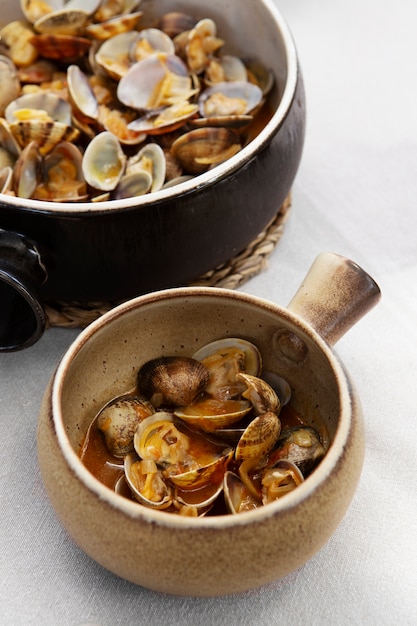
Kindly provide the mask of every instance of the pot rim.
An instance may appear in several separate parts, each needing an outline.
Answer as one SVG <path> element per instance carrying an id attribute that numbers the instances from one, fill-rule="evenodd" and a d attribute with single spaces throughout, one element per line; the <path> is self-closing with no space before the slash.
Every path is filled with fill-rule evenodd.
<path id="1" fill-rule="evenodd" d="M 260 523 L 276 515 L 289 511 L 314 495 L 336 468 L 342 457 L 349 438 L 352 424 L 353 388 L 343 364 L 328 343 L 309 325 L 299 316 L 286 308 L 259 297 L 227 289 L 212 287 L 182 287 L 158 291 L 137 297 L 118 306 L 106 313 L 83 330 L 63 356 L 53 377 L 50 394 L 52 410 L 52 419 L 59 447 L 67 465 L 88 491 L 125 515 L 143 522 L 171 528 L 210 529 L 229 529 L 236 526 Z M 88 343 L 94 335 L 126 313 L 153 302 L 179 298 L 190 298 L 204 296 L 238 300 L 275 313 L 279 316 L 299 326 L 316 344 L 323 352 L 332 368 L 337 383 L 341 409 L 335 436 L 324 458 L 310 476 L 292 492 L 283 498 L 260 508 L 237 515 L 222 515 L 210 517 L 189 518 L 143 507 L 117 494 L 98 480 L 84 465 L 69 441 L 62 418 L 60 401 L 66 373 L 71 366 L 73 359 Z"/>
<path id="2" fill-rule="evenodd" d="M 294 41 L 288 26 L 282 14 L 271 0 L 257 0 L 266 7 L 280 34 L 285 48 L 287 67 L 287 78 L 281 98 L 277 108 L 271 118 L 262 130 L 248 145 L 243 147 L 238 153 L 209 171 L 194 177 L 175 186 L 140 196 L 118 200 L 114 200 L 94 203 L 86 202 L 73 203 L 69 202 L 54 202 L 20 198 L 0 193 L 0 202 L 39 213 L 56 214 L 68 214 L 75 216 L 88 213 L 99 214 L 144 206 L 176 198 L 199 190 L 200 188 L 215 184 L 218 180 L 229 176 L 244 165 L 267 145 L 276 133 L 287 115 L 295 94 L 298 78 L 298 57 Z"/>

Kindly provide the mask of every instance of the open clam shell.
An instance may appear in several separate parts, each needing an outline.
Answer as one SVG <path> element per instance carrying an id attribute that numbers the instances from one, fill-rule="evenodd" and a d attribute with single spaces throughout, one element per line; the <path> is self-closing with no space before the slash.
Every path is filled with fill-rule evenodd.
<path id="1" fill-rule="evenodd" d="M 245 400 L 220 400 L 213 398 L 207 398 L 188 406 L 182 407 L 175 410 L 175 415 L 189 424 L 209 433 L 214 433 L 219 429 L 223 429 L 231 426 L 239 421 L 252 410 L 251 404 Z"/>
<path id="2" fill-rule="evenodd" d="M 88 145 L 84 153 L 82 166 L 85 179 L 93 188 L 105 191 L 110 191 L 116 188 L 122 177 L 124 172 L 126 161 L 126 157 L 121 147 L 119 140 L 109 131 L 103 131 L 94 137 Z"/>
<path id="3" fill-rule="evenodd" d="M 148 507 L 158 509 L 165 509 L 171 506 L 173 499 L 173 489 L 165 480 L 160 469 L 158 469 L 155 463 L 141 460 L 135 453 L 130 453 L 125 456 L 124 466 L 125 474 L 125 479 L 132 493 L 138 502 Z"/>

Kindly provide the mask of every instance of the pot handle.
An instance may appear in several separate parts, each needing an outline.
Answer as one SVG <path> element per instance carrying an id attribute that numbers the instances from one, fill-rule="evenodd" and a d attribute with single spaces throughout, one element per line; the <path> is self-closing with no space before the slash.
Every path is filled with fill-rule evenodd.
<path id="1" fill-rule="evenodd" d="M 381 294 L 379 286 L 361 267 L 351 260 L 334 253 L 324 252 L 317 256 L 301 285 L 289 304 L 288 308 L 301 317 L 315 329 L 330 345 L 334 345 L 349 329 L 379 301 Z"/>
<path id="2" fill-rule="evenodd" d="M 16 351 L 28 347 L 33 344 L 42 336 L 46 326 L 46 315 L 39 294 L 40 287 L 47 278 L 47 272 L 42 262 L 36 245 L 24 236 L 20 234 L 0 229 L 0 352 L 7 352 Z"/>

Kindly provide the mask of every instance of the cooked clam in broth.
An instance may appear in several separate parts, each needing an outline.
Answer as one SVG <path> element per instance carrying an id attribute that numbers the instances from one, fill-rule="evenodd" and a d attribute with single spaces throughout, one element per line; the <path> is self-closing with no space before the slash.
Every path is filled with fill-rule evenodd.
<path id="1" fill-rule="evenodd" d="M 99 480 L 122 496 L 132 499 L 140 505 L 167 512 L 190 516 L 236 514 L 267 505 L 297 488 L 314 470 L 326 453 L 329 440 L 324 427 L 319 430 L 307 423 L 291 406 L 291 386 L 277 373 L 267 372 L 264 379 L 261 353 L 251 342 L 237 338 L 225 338 L 205 345 L 192 356 L 159 356 L 142 364 L 137 374 L 135 388 L 112 400 L 103 406 L 91 423 L 79 455 L 86 466 Z"/>
<path id="2" fill-rule="evenodd" d="M 140 0 L 83 0 L 20 0 L 22 17 L 0 28 L 0 76 L 2 88 L 0 99 L 0 163 L 1 193 L 39 200 L 59 202 L 97 202 L 149 194 L 203 173 L 232 157 L 254 138 L 272 115 L 267 98 L 274 82 L 271 71 L 255 59 L 256 51 L 242 50 L 242 58 L 229 52 L 227 43 L 214 20 L 173 10 L 152 20 L 140 8 Z M 47 156 L 55 150 L 61 155 L 59 171 L 56 167 L 51 185 Z M 152 145 L 152 168 L 137 154 Z M 12 178 L 9 171 L 16 163 Z M 130 172 L 132 160 L 137 166 Z"/>

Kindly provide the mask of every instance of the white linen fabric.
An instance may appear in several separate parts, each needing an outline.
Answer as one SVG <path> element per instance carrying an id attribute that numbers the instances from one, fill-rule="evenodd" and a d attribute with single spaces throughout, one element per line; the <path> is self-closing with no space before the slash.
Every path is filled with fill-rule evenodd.
<path id="1" fill-rule="evenodd" d="M 354 259 L 376 279 L 382 290 L 382 301 L 341 339 L 335 348 L 356 384 L 364 410 L 367 440 L 365 465 L 353 503 L 333 537 L 308 563 L 282 580 L 243 594 L 205 599 L 171 597 L 137 587 L 114 576 L 92 561 L 73 543 L 54 515 L 39 475 L 36 452 L 36 419 L 43 392 L 62 354 L 78 334 L 77 330 L 50 329 L 36 345 L 22 352 L 0 355 L 0 411 L 2 427 L 0 481 L 0 624 L 7 626 L 154 625 L 299 625 L 417 625 L 417 112 L 416 41 L 417 5 L 415 0 L 388 1 L 366 0 L 276 0 L 294 35 L 301 61 L 307 94 L 308 120 L 304 155 L 293 189 L 293 208 L 283 236 L 264 272 L 242 286 L 240 290 L 287 305 L 317 253 L 330 250 Z"/>

